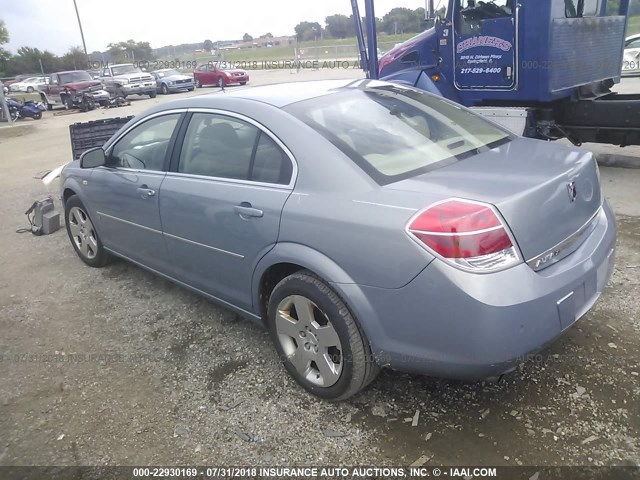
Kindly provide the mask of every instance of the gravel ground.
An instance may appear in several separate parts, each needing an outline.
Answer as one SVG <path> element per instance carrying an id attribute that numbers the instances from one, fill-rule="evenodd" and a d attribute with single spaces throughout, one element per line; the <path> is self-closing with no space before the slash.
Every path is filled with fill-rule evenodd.
<path id="1" fill-rule="evenodd" d="M 46 118 L 12 138 L 0 138 L 0 244 L 0 465 L 133 465 L 137 464 L 298 465 L 411 464 L 420 458 L 429 465 L 640 465 L 640 341 L 640 170 L 602 169 L 603 186 L 617 213 L 620 230 L 616 266 L 611 283 L 594 309 L 547 350 L 526 363 L 499 384 L 465 383 L 385 372 L 364 393 L 339 405 L 313 399 L 288 379 L 264 330 L 197 296 L 120 260 L 101 270 L 87 268 L 76 256 L 63 230 L 45 238 L 13 232 L 25 225 L 24 210 L 47 190 L 33 177 L 66 161 L 70 156 L 68 125 L 74 122 L 133 114 L 166 99 L 158 97 L 115 110 Z M 350 71 L 326 72 L 265 72 L 255 75 L 253 84 L 358 74 Z"/>

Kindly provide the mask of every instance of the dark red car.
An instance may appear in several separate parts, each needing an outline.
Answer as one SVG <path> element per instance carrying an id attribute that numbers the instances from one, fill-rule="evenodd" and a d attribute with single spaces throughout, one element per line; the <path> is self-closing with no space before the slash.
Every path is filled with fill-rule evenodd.
<path id="1" fill-rule="evenodd" d="M 220 62 L 211 62 L 201 65 L 195 69 L 193 73 L 196 87 L 200 88 L 207 85 L 216 85 L 221 88 L 228 85 L 235 84 L 246 85 L 249 81 L 249 74 L 244 70 L 235 68 L 233 64 L 224 61 Z"/>

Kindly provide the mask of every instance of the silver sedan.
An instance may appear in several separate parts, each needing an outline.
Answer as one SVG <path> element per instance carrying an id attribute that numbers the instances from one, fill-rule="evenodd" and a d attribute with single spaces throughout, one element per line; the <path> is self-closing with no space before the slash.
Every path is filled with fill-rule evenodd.
<path id="1" fill-rule="evenodd" d="M 616 234 L 615 218 L 601 192 L 597 163 L 592 153 L 543 141 L 520 138 L 456 104 L 415 89 L 381 82 L 358 80 L 302 83 L 254 88 L 223 95 L 203 96 L 162 104 L 135 118 L 101 148 L 91 150 L 65 168 L 62 175 L 67 232 L 79 257 L 88 265 L 102 268 L 112 256 L 121 257 L 203 295 L 268 328 L 284 367 L 299 384 L 320 398 L 344 399 L 367 387 L 382 366 L 410 372 L 464 379 L 479 379 L 509 373 L 521 359 L 552 341 L 590 310 L 604 289 L 613 269 Z"/>
<path id="2" fill-rule="evenodd" d="M 640 75 L 640 34 L 628 37 L 625 42 L 623 63 L 622 70 L 622 76 L 633 76 Z"/>

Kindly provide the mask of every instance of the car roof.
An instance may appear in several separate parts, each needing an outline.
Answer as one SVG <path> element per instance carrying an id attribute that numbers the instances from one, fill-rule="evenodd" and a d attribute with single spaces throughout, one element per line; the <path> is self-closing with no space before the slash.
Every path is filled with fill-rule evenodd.
<path id="1" fill-rule="evenodd" d="M 235 91 L 228 91 L 227 96 L 258 101 L 272 105 L 279 108 L 295 103 L 306 100 L 336 93 L 339 90 L 348 87 L 355 87 L 363 85 L 366 80 L 351 80 L 331 80 L 287 83 L 254 87 Z M 199 98 L 203 99 L 211 96 L 207 95 Z"/>
<path id="2" fill-rule="evenodd" d="M 626 38 L 626 42 L 633 40 L 638 39 L 640 38 L 640 34 L 635 34 Z"/>

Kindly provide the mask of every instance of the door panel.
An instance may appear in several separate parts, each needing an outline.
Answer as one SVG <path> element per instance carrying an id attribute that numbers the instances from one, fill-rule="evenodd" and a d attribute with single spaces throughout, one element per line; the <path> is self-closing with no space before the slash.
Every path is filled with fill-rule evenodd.
<path id="1" fill-rule="evenodd" d="M 159 209 L 159 195 L 166 173 L 167 159 L 181 114 L 171 113 L 150 118 L 133 128 L 119 139 L 107 152 L 107 167 L 99 167 L 94 170 L 86 187 L 89 191 L 88 197 L 92 202 L 91 208 L 95 213 L 99 233 L 105 246 L 116 252 L 156 270 L 167 272 L 168 262 L 166 247 L 162 233 Z"/>
<path id="2" fill-rule="evenodd" d="M 99 232 L 105 246 L 136 261 L 158 270 L 167 270 L 167 255 L 160 222 L 158 200 L 158 194 L 166 174 L 161 172 L 128 171 L 115 168 L 99 167 L 93 172 L 91 178 L 91 191 L 89 195 L 93 202 L 93 208 L 96 212 Z"/>
<path id="3" fill-rule="evenodd" d="M 261 131 L 254 125 L 239 119 L 215 114 L 195 113 L 187 129 L 176 173 L 169 173 L 163 183 L 160 202 L 161 218 L 173 276 L 194 287 L 246 310 L 252 310 L 251 286 L 254 267 L 260 258 L 277 243 L 282 209 L 291 192 L 289 185 L 292 174 L 290 157 L 274 155 L 273 140 L 267 138 L 273 145 L 265 146 Z M 256 178 L 263 182 L 267 180 L 275 184 L 252 182 L 254 168 Z M 283 174 L 271 173 L 275 169 Z"/>
<path id="4" fill-rule="evenodd" d="M 511 7 L 516 3 L 512 0 L 489 0 L 478 2 L 474 0 L 456 0 L 454 53 L 455 61 L 455 83 L 457 88 L 477 90 L 488 89 L 512 89 L 516 83 L 516 37 L 515 14 Z"/>

